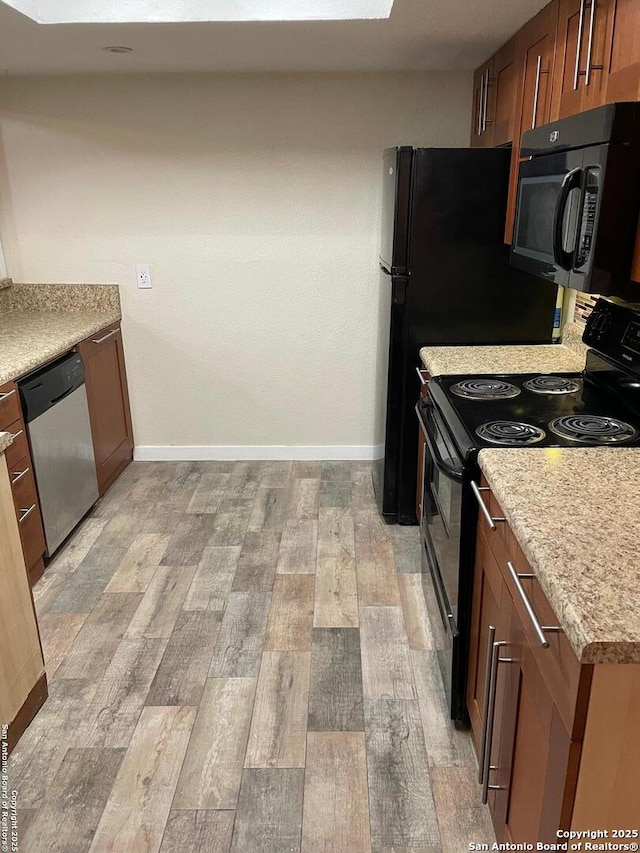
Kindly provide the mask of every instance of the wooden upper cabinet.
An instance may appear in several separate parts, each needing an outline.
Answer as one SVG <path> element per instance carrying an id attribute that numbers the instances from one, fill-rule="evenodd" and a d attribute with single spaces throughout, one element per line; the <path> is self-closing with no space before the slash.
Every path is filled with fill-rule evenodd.
<path id="1" fill-rule="evenodd" d="M 520 76 L 517 87 L 517 98 L 513 150 L 511 165 L 509 194 L 505 227 L 505 243 L 511 244 L 515 213 L 518 171 L 520 159 L 520 148 L 522 133 L 550 121 L 551 111 L 551 95 L 558 20 L 559 0 L 554 0 L 546 6 L 517 33 L 515 40 L 516 63 L 520 70 Z"/>
<path id="2" fill-rule="evenodd" d="M 580 75 L 580 62 L 584 37 L 584 23 L 585 5 L 584 0 L 560 0 L 559 9 L 555 67 L 552 91 L 551 120 L 580 112 L 582 108 L 582 81 Z"/>
<path id="3" fill-rule="evenodd" d="M 636 0 L 610 0 L 606 5 L 608 10 L 605 39 L 606 49 L 605 53 L 606 103 L 640 100 L 640 3 Z"/>
<path id="4" fill-rule="evenodd" d="M 473 105 L 470 147 L 492 147 L 492 125 L 488 122 L 489 102 L 489 90 L 492 78 L 493 68 L 493 60 L 491 59 L 479 67 L 474 74 L 473 93 Z"/>
<path id="5" fill-rule="evenodd" d="M 559 1 L 555 0 L 544 8 L 519 31 L 516 38 L 518 55 L 522 57 L 523 71 L 522 101 L 520 112 L 520 134 L 550 121 L 552 81 L 558 19 Z"/>
<path id="6" fill-rule="evenodd" d="M 502 47 L 492 58 L 492 75 L 489 79 L 487 95 L 487 111 L 488 136 L 493 146 L 498 147 L 512 142 L 517 132 L 517 110 L 520 70 L 520 65 L 516 49 L 516 41 L 515 36 Z"/>
<path id="7" fill-rule="evenodd" d="M 610 51 L 607 33 L 611 30 L 615 4 L 613 0 L 560 0 L 557 47 L 551 115 L 552 120 L 588 110 L 607 102 L 607 64 Z"/>
<path id="8" fill-rule="evenodd" d="M 101 496 L 131 461 L 133 450 L 133 439 L 122 338 L 119 325 L 114 324 L 81 343 L 79 349 L 85 365 L 87 394 L 96 464 L 99 491 Z"/>

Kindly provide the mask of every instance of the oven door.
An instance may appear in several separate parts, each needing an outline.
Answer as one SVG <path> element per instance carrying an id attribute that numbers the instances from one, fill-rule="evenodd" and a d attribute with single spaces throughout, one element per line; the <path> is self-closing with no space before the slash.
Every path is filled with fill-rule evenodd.
<path id="1" fill-rule="evenodd" d="M 521 162 L 519 169 L 516 210 L 511 255 L 511 265 L 563 286 L 568 286 L 576 258 L 585 204 L 585 190 L 584 151 L 576 150 L 542 156 Z M 593 201 L 597 197 L 592 194 L 588 197 Z"/>
<path id="2" fill-rule="evenodd" d="M 421 429 L 425 438 L 421 526 L 422 556 L 422 579 L 425 598 L 434 632 L 437 652 L 445 689 L 449 698 L 452 719 L 461 721 L 466 719 L 464 699 L 464 668 L 458 617 L 463 479 L 463 465 L 440 416 L 427 396 L 416 408 Z"/>

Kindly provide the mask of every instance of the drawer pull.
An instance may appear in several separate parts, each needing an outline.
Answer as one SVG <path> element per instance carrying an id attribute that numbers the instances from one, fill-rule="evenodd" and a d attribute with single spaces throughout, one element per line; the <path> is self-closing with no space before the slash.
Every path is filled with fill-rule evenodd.
<path id="1" fill-rule="evenodd" d="M 491 530 L 496 530 L 496 522 L 506 522 L 505 517 L 492 517 L 482 498 L 481 492 L 486 491 L 490 491 L 488 487 L 478 487 L 476 483 L 472 480 L 470 483 L 472 491 L 481 510 Z"/>
<path id="2" fill-rule="evenodd" d="M 24 477 L 30 470 L 29 466 L 28 468 L 20 472 L 12 472 L 12 478 L 11 483 L 12 485 L 16 483 Z"/>
<path id="3" fill-rule="evenodd" d="M 498 789 L 489 783 L 490 771 L 498 769 L 490 764 L 491 750 L 495 718 L 498 671 L 499 662 L 503 662 L 500 656 L 500 650 L 508 644 L 504 641 L 495 641 L 496 628 L 490 625 L 489 630 L 487 657 L 487 676 L 485 685 L 483 730 L 482 731 L 482 756 L 480 764 L 480 780 L 482 787 L 482 803 L 486 805 L 488 798 L 488 791 Z M 503 660 L 508 663 L 508 658 Z"/>
<path id="4" fill-rule="evenodd" d="M 529 617 L 535 632 L 542 647 L 549 648 L 549 642 L 545 636 L 545 632 L 559 633 L 562 629 L 558 626 L 542 626 L 539 621 L 536 615 L 530 600 L 525 591 L 521 581 L 522 578 L 529 579 L 535 578 L 535 574 L 529 573 L 523 573 L 519 574 L 511 561 L 507 561 L 507 566 L 514 582 L 515 586 Z"/>
<path id="5" fill-rule="evenodd" d="M 421 368 L 416 366 L 416 370 L 421 386 L 428 386 L 429 382 L 422 374 L 422 370 L 427 368 Z"/>
<path id="6" fill-rule="evenodd" d="M 34 504 L 30 507 L 25 509 L 24 508 L 20 509 L 21 515 L 19 519 L 19 523 L 22 523 L 33 511 L 36 507 L 36 504 Z"/>
<path id="7" fill-rule="evenodd" d="M 107 340 L 118 332 L 118 329 L 114 329 L 98 339 L 92 339 L 92 343 L 98 345 L 102 343 Z"/>
<path id="8" fill-rule="evenodd" d="M 23 430 L 19 430 L 17 433 L 13 434 L 11 434 L 12 441 L 14 441 L 23 434 Z"/>
<path id="9" fill-rule="evenodd" d="M 3 393 L 0 394 L 0 403 L 11 396 L 16 393 L 16 389 L 11 390 L 11 391 Z"/>

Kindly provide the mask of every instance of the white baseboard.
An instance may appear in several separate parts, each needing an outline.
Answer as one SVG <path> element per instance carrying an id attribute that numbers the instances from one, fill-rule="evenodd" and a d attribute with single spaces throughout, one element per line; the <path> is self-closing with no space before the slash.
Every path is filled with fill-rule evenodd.
<path id="1" fill-rule="evenodd" d="M 136 446 L 134 450 L 134 461 L 161 461 L 254 460 L 275 460 L 368 461 L 381 458 L 384 454 L 384 445 L 329 446 L 223 446 Z"/>

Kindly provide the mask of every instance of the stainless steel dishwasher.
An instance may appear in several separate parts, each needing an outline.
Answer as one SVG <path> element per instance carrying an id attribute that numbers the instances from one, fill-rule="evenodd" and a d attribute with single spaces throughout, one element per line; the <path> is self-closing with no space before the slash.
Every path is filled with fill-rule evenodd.
<path id="1" fill-rule="evenodd" d="M 31 374 L 19 383 L 20 391 L 29 438 L 45 533 L 48 556 L 52 555 L 97 500 L 99 496 L 85 384 L 84 366 L 80 355 L 75 353 L 63 357 Z"/>

